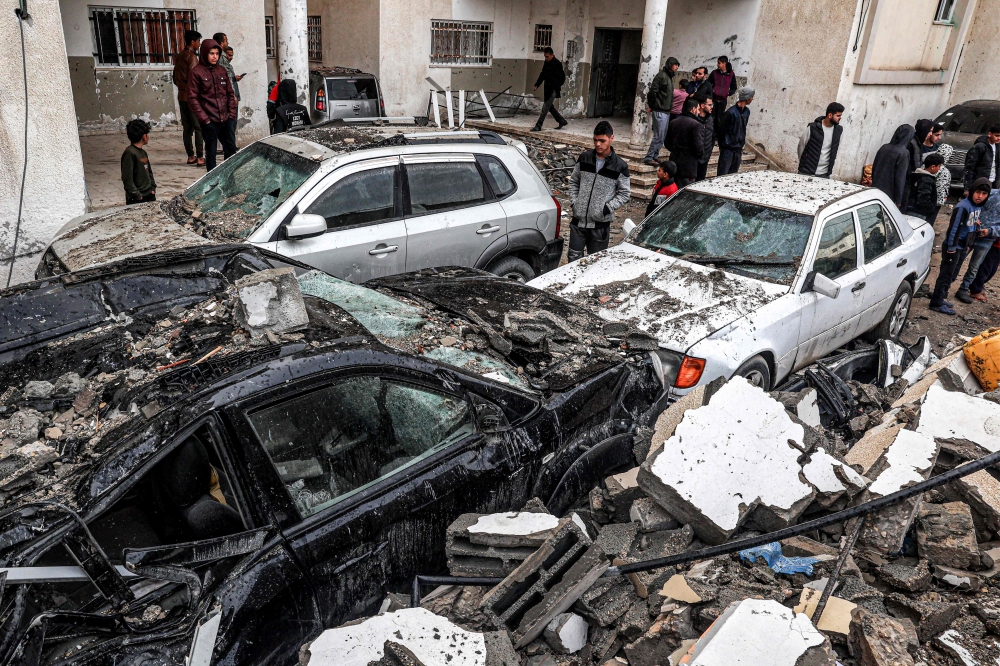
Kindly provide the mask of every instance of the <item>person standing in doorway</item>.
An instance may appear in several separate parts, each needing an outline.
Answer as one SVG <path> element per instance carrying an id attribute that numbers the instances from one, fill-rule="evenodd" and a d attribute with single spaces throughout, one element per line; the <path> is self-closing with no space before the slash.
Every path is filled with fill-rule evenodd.
<path id="1" fill-rule="evenodd" d="M 717 174 L 719 176 L 737 173 L 741 165 L 743 148 L 746 142 L 746 134 L 750 113 L 748 106 L 752 103 L 755 93 L 754 89 L 748 86 L 739 89 L 737 103 L 726 111 L 721 122 L 719 139 L 720 151 Z"/>
<path id="2" fill-rule="evenodd" d="M 218 43 L 211 39 L 205 39 L 201 44 L 199 62 L 190 72 L 188 87 L 188 102 L 194 115 L 200 124 L 205 143 L 206 170 L 210 171 L 215 167 L 217 142 L 221 141 L 225 159 L 236 153 L 236 146 L 230 135 L 229 128 L 230 121 L 235 120 L 237 109 L 237 101 L 228 75 L 225 69 L 218 64 L 221 53 Z"/>
<path id="3" fill-rule="evenodd" d="M 173 83 L 177 88 L 177 95 L 182 127 L 182 137 L 187 156 L 187 165 L 204 166 L 205 162 L 203 155 L 203 139 L 199 123 L 192 112 L 188 103 L 188 82 L 190 71 L 198 62 L 198 53 L 201 42 L 201 34 L 193 30 L 186 30 L 184 36 L 185 48 L 174 57 Z"/>
<path id="4" fill-rule="evenodd" d="M 994 189 L 1000 187 L 1000 138 L 1000 124 L 990 125 L 987 135 L 978 137 L 972 148 L 967 152 L 965 162 L 964 183 L 966 193 L 967 195 L 973 182 L 980 178 L 986 178 Z"/>
<path id="5" fill-rule="evenodd" d="M 647 96 L 647 111 L 651 117 L 652 140 L 644 160 L 645 165 L 655 166 L 659 164 L 659 151 L 663 146 L 667 135 L 670 116 L 674 100 L 674 90 L 673 77 L 679 67 L 679 61 L 673 57 L 668 57 L 663 68 L 656 75 L 652 81 Z"/>
<path id="6" fill-rule="evenodd" d="M 699 102 L 699 106 L 697 115 L 702 127 L 702 137 L 703 153 L 698 163 L 696 181 L 701 181 L 707 179 L 708 164 L 710 160 L 715 140 L 715 119 L 713 115 L 714 100 L 711 98 L 696 98 Z"/>
<path id="7" fill-rule="evenodd" d="M 710 73 L 707 78 L 707 83 L 711 85 L 711 92 L 713 104 L 713 120 L 715 133 L 719 135 L 719 126 L 721 122 L 722 115 L 727 109 L 728 98 L 737 91 L 737 80 L 727 56 L 723 55 L 717 59 L 717 68 Z"/>
<path id="8" fill-rule="evenodd" d="M 125 192 L 126 205 L 156 201 L 155 192 L 156 184 L 152 172 L 148 155 L 143 148 L 149 141 L 150 124 L 140 119 L 133 119 L 126 125 L 126 131 L 130 144 L 123 153 L 121 159 L 121 176 Z"/>
<path id="9" fill-rule="evenodd" d="M 555 129 L 559 130 L 566 126 L 567 122 L 556 107 L 556 101 L 561 95 L 561 87 L 565 82 L 566 76 L 561 62 L 554 55 L 552 47 L 545 47 L 543 51 L 544 62 L 540 73 L 532 89 L 537 90 L 539 86 L 544 84 L 543 93 L 544 101 L 539 119 L 531 131 L 541 131 L 547 114 L 551 113 L 558 125 Z"/>
<path id="10" fill-rule="evenodd" d="M 711 153 L 711 145 L 705 147 L 703 143 L 703 125 L 697 111 L 701 106 L 697 98 L 689 97 L 685 102 L 682 115 L 674 121 L 667 139 L 667 147 L 670 152 L 670 159 L 676 164 L 675 181 L 677 186 L 681 188 L 695 181 L 698 174 L 698 165 L 705 152 Z"/>
<path id="11" fill-rule="evenodd" d="M 827 107 L 825 116 L 816 119 L 808 125 L 799 142 L 798 149 L 799 163 L 798 174 L 829 178 L 832 173 L 835 163 L 843 130 L 840 124 L 845 107 L 837 102 L 832 102 Z"/>
<path id="12" fill-rule="evenodd" d="M 611 125 L 606 121 L 600 121 L 594 129 L 594 149 L 583 152 L 575 165 L 570 182 L 569 190 L 573 216 L 570 227 L 570 238 L 567 259 L 570 263 L 583 257 L 584 253 L 593 254 L 609 247 L 610 227 L 616 210 L 628 202 L 630 195 L 630 176 L 627 163 L 614 151 L 612 144 L 614 137 Z"/>
<path id="13" fill-rule="evenodd" d="M 911 161 L 910 146 L 915 134 L 915 128 L 907 123 L 897 128 L 890 142 L 880 147 L 875 156 L 872 167 L 872 187 L 878 188 L 888 195 L 900 210 L 905 210 L 907 202 L 908 190 L 907 182 L 911 172 L 909 168 Z"/>

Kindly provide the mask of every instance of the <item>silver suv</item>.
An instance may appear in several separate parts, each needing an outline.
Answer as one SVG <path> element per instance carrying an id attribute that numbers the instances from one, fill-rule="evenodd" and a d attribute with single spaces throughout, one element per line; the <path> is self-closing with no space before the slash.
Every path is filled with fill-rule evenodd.
<path id="1" fill-rule="evenodd" d="M 101 244 L 101 262 L 173 247 L 210 242 L 247 242 L 300 261 L 356 284 L 374 278 L 426 268 L 449 266 L 474 267 L 525 282 L 559 265 L 564 241 L 559 237 L 561 208 L 520 142 L 509 144 L 496 133 L 481 131 L 385 134 L 360 128 L 326 126 L 270 136 L 242 149 L 170 201 L 146 203 L 79 217 L 62 228 L 45 253 L 37 274 L 42 277 L 95 264 L 95 239 L 115 239 Z"/>
<path id="2" fill-rule="evenodd" d="M 365 73 L 360 70 L 337 67 L 311 67 L 310 72 L 310 103 L 309 108 L 311 120 L 315 124 L 332 119 L 371 119 L 385 116 L 383 100 L 378 80 L 374 75 Z"/>

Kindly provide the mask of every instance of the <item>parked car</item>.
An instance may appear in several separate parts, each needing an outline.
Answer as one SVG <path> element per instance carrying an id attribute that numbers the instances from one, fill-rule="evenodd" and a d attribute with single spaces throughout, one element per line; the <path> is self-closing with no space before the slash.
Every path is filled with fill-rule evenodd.
<path id="1" fill-rule="evenodd" d="M 944 127 L 942 142 L 954 146 L 955 152 L 946 164 L 952 175 L 952 186 L 964 188 L 964 169 L 966 153 L 980 136 L 985 135 L 991 125 L 1000 124 L 1000 100 L 971 100 L 949 108 L 934 121 Z"/>
<path id="2" fill-rule="evenodd" d="M 561 209 L 546 183 L 520 143 L 509 144 L 497 134 L 484 131 L 411 133 L 387 135 L 361 128 L 323 127 L 270 136 L 247 146 L 172 200 L 126 207 L 74 219 L 58 233 L 41 260 L 37 277 L 80 269 L 95 262 L 80 246 L 92 243 L 97 228 L 103 240 L 116 233 L 131 250 L 139 253 L 159 250 L 159 242 L 137 244 L 119 231 L 122 226 L 163 228 L 179 223 L 213 240 L 247 242 L 300 261 L 345 280 L 360 283 L 368 279 L 437 266 L 474 267 L 524 282 L 559 265 L 564 241 L 559 237 Z M 105 262 L 118 245 L 101 241 L 98 251 Z"/>
<path id="3" fill-rule="evenodd" d="M 312 66 L 310 70 L 310 118 L 314 124 L 333 119 L 365 119 L 380 118 L 385 116 L 385 108 L 381 90 L 377 77 L 357 69 L 338 67 L 322 67 Z"/>
<path id="4" fill-rule="evenodd" d="M 298 664 L 299 648 L 325 629 L 377 609 L 387 590 L 405 591 L 415 575 L 445 572 L 445 528 L 462 513 L 521 509 L 534 496 L 559 515 L 606 473 L 635 465 L 632 427 L 650 422 L 663 392 L 642 352 L 621 351 L 620 343 L 603 336 L 603 322 L 590 312 L 537 289 L 471 269 L 426 270 L 373 282 L 370 288 L 342 281 L 251 246 L 208 245 L 129 259 L 0 291 L 1 342 L 10 354 L 0 362 L 0 438 L 24 436 L 24 423 L 57 418 L 64 431 L 12 454 L 8 439 L 0 460 L 0 566 L 6 576 L 0 614 L 0 664 Z M 297 271 L 308 327 L 250 340 L 234 325 L 234 281 L 290 265 Z M 79 392 L 38 397 L 28 380 L 50 380 Z M 57 381 L 71 370 L 91 382 Z"/>
<path id="5" fill-rule="evenodd" d="M 665 387 L 676 397 L 717 377 L 743 376 L 767 390 L 788 375 L 866 332 L 878 338 L 898 338 L 908 316 L 912 296 L 927 277 L 935 232 L 923 219 L 903 215 L 882 191 L 841 182 L 773 171 L 764 171 L 720 177 L 690 185 L 669 198 L 638 226 L 626 220 L 626 238 L 620 245 L 560 268 L 528 283 L 593 308 L 604 320 L 629 323 L 654 337 L 659 348 L 652 355 Z"/>

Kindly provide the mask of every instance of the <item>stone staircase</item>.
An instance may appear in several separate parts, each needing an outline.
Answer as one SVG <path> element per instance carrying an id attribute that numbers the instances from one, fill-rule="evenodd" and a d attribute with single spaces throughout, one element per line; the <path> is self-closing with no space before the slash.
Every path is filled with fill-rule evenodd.
<path id="1" fill-rule="evenodd" d="M 501 123 L 468 120 L 465 124 L 468 128 L 487 130 L 516 137 L 528 137 L 550 141 L 557 144 L 571 145 L 586 149 L 594 147 L 592 141 L 588 138 L 562 131 L 546 130 L 531 133 L 530 128 Z M 645 156 L 645 150 L 633 150 L 624 142 L 615 142 L 615 151 L 629 164 L 632 197 L 643 200 L 649 200 L 656 181 L 656 168 L 642 163 Z M 768 164 L 757 160 L 757 155 L 749 151 L 744 151 L 740 172 L 767 170 Z M 718 147 L 715 147 L 709 161 L 708 172 L 710 177 L 715 176 L 719 155 Z M 661 159 L 669 158 L 669 152 L 663 149 L 660 154 Z"/>

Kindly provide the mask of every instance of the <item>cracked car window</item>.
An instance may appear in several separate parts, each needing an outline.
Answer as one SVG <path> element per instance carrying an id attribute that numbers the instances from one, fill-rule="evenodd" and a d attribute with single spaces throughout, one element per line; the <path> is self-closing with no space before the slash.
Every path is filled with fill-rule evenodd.
<path id="1" fill-rule="evenodd" d="M 852 213 L 847 213 L 831 219 L 826 222 L 822 234 L 813 267 L 815 271 L 831 279 L 835 279 L 857 268 L 857 243 Z"/>
<path id="2" fill-rule="evenodd" d="M 320 166 L 318 162 L 260 142 L 247 147 L 223 162 L 204 178 L 198 181 L 184 192 L 183 196 L 205 213 L 236 210 L 259 217 L 262 222 Z"/>
<path id="3" fill-rule="evenodd" d="M 304 518 L 347 498 L 383 479 L 475 433 L 473 416 L 468 404 L 456 397 L 413 385 L 374 376 L 356 376 L 340 380 L 329 386 L 254 412 L 248 416 L 255 431 L 299 513 Z"/>
<path id="4" fill-rule="evenodd" d="M 681 191 L 669 203 L 660 208 L 644 221 L 635 239 L 639 245 L 680 255 L 719 257 L 736 262 L 744 261 L 771 264 L 762 266 L 739 265 L 740 272 L 786 284 L 791 282 L 803 253 L 812 227 L 813 219 L 806 215 L 691 191 Z"/>

